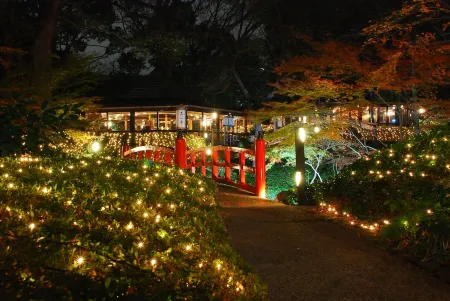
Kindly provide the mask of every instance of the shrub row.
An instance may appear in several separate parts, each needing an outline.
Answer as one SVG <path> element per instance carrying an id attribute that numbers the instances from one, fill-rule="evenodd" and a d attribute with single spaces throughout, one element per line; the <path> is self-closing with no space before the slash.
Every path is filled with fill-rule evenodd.
<path id="1" fill-rule="evenodd" d="M 231 248 L 219 213 L 216 206 L 216 185 L 206 179 L 189 175 L 178 169 L 156 165 L 150 166 L 137 161 L 96 156 L 80 158 L 8 157 L 0 159 L 0 291 L 1 300 L 155 300 L 235 300 L 264 299 L 265 288 Z"/>
<path id="2" fill-rule="evenodd" d="M 377 222 L 385 219 L 390 221 L 390 225 L 384 227 L 382 233 L 395 247 L 407 249 L 410 253 L 423 259 L 436 259 L 442 261 L 450 259 L 450 160 L 450 147 L 449 143 L 450 124 L 437 127 L 433 130 L 375 153 L 371 156 L 363 158 L 356 163 L 344 169 L 335 180 L 324 184 L 308 187 L 317 202 L 325 201 L 330 203 L 338 204 L 341 209 L 350 213 L 360 219 Z"/>

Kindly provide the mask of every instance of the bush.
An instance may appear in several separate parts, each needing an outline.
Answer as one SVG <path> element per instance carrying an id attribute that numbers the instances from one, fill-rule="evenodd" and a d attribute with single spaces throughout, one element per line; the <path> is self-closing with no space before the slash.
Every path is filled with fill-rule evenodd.
<path id="1" fill-rule="evenodd" d="M 95 157 L 88 158 L 15 158 L 9 157 L 0 159 L 0 233 L 0 293 L 3 300 L 179 300 L 229 300 L 264 299 L 265 288 L 231 248 L 219 213 L 216 206 L 216 185 L 208 180 L 195 176 L 188 175 L 177 169 L 156 165 L 151 167 L 138 161 Z"/>
<path id="2" fill-rule="evenodd" d="M 406 248 L 415 255 L 428 258 L 439 257 L 441 261 L 450 258 L 450 233 L 449 228 L 450 222 L 448 212 L 450 205 L 450 167 L 448 159 L 450 155 L 449 140 L 450 124 L 439 126 L 429 132 L 412 138 L 408 141 L 395 144 L 390 148 L 376 153 L 369 158 L 365 158 L 345 169 L 341 173 L 334 181 L 323 186 L 315 192 L 315 198 L 337 203 L 342 209 L 363 220 L 378 221 L 385 219 L 391 220 L 391 224 L 384 228 L 384 236 L 400 247 Z"/>
<path id="3" fill-rule="evenodd" d="M 79 155 L 84 153 L 94 141 L 98 141 L 102 143 L 104 152 L 117 156 L 121 153 L 121 148 L 124 143 L 133 146 L 160 146 L 174 149 L 177 132 L 168 132 L 130 133 L 108 132 L 96 133 L 70 130 L 66 132 L 71 139 L 71 143 L 63 142 L 54 146 L 65 152 L 74 155 Z M 193 149 L 206 146 L 205 138 L 194 134 L 184 135 L 188 149 Z"/>

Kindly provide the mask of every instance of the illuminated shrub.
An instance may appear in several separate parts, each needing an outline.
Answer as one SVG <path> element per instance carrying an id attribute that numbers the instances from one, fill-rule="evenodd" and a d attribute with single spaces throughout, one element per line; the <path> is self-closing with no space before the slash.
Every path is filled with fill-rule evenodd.
<path id="1" fill-rule="evenodd" d="M 217 188 L 215 184 L 203 178 L 186 174 L 177 169 L 157 165 L 150 167 L 138 161 L 95 156 L 89 158 L 4 158 L 0 159 L 0 261 L 0 293 L 2 300 L 108 300 L 211 300 L 264 299 L 265 289 L 254 274 L 248 272 L 248 267 L 241 262 L 229 243 L 215 200 Z"/>
<path id="2" fill-rule="evenodd" d="M 108 153 L 116 155 L 120 154 L 122 145 L 126 144 L 134 146 L 159 146 L 171 148 L 174 147 L 177 134 L 176 132 L 167 132 L 131 133 L 109 132 L 99 133 L 76 131 L 71 130 L 66 132 L 72 140 L 71 142 L 65 142 L 54 146 L 67 153 L 75 154 L 79 155 L 85 152 L 89 148 L 91 143 L 95 141 L 100 141 L 103 146 L 103 150 Z M 193 134 L 184 135 L 188 149 L 200 148 L 206 146 L 205 140 L 203 137 Z"/>
<path id="3" fill-rule="evenodd" d="M 407 249 L 416 256 L 427 259 L 434 258 L 445 260 L 450 258 L 450 251 L 447 246 L 450 240 L 450 160 L 450 135 L 450 124 L 437 127 L 431 131 L 412 138 L 408 141 L 395 144 L 391 147 L 379 152 L 374 153 L 371 157 L 363 158 L 354 164 L 344 169 L 335 180 L 326 184 L 313 186 L 311 190 L 317 202 L 325 202 L 337 204 L 339 208 L 362 220 L 377 222 L 381 224 L 383 220 L 389 220 L 390 224 L 383 228 L 383 234 L 397 245 Z"/>

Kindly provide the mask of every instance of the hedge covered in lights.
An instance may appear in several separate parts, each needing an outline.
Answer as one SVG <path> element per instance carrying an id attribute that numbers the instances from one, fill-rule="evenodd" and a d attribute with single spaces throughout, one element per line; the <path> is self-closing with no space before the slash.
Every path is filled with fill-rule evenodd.
<path id="1" fill-rule="evenodd" d="M 103 151 L 115 155 L 120 154 L 122 145 L 125 144 L 133 146 L 160 146 L 170 148 L 174 147 L 177 134 L 176 132 L 152 132 L 144 133 L 138 132 L 134 133 L 116 132 L 103 132 L 99 133 L 70 130 L 66 132 L 71 141 L 65 142 L 54 146 L 65 152 L 78 155 L 84 153 L 94 141 L 101 142 Z M 204 138 L 195 134 L 184 134 L 184 135 L 188 149 L 193 149 L 207 146 Z"/>
<path id="2" fill-rule="evenodd" d="M 450 141 L 450 124 L 437 127 L 431 131 L 404 142 L 395 144 L 390 148 L 374 153 L 371 157 L 366 157 L 345 169 L 333 182 L 312 187 L 313 195 L 320 203 L 323 209 L 335 215 L 343 216 L 353 224 L 374 231 L 381 229 L 384 237 L 389 239 L 393 246 L 407 249 L 411 254 L 423 259 L 436 259 L 441 261 L 450 260 Z"/>
<path id="3" fill-rule="evenodd" d="M 200 177 L 188 175 L 178 169 L 160 166 L 148 166 L 142 162 L 93 156 L 89 158 L 46 158 L 42 157 L 0 158 L 0 295 L 2 300 L 180 300 L 230 300 L 265 299 L 265 288 L 231 248 L 216 205 L 215 197 L 217 188 L 215 184 Z"/>

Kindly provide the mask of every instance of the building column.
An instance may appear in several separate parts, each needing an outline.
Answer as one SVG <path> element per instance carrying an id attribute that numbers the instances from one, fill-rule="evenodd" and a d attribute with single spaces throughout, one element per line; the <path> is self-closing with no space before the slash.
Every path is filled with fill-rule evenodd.
<path id="1" fill-rule="evenodd" d="M 156 119 L 156 128 L 159 132 L 159 111 L 157 111 L 156 114 L 157 114 Z"/>
<path id="2" fill-rule="evenodd" d="M 131 111 L 130 114 L 130 126 L 129 131 L 134 132 L 135 132 L 135 111 Z"/>

